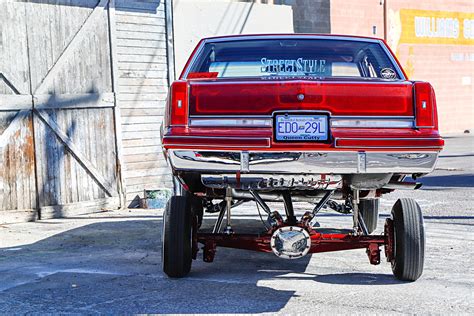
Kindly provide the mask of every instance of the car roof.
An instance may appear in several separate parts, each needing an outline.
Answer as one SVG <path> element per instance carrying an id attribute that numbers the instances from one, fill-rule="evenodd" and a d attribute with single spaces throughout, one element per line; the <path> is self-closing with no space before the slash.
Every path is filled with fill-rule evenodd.
<path id="1" fill-rule="evenodd" d="M 297 39 L 295 38 L 304 39 L 312 38 L 319 39 L 349 40 L 363 41 L 372 42 L 376 42 L 383 41 L 383 39 L 372 37 L 350 35 L 334 34 L 327 34 L 305 33 L 284 33 L 280 34 L 249 34 L 231 35 L 219 36 L 203 38 L 204 41 L 209 42 L 232 41 L 242 40 L 257 39 L 288 39 L 286 38 Z"/>

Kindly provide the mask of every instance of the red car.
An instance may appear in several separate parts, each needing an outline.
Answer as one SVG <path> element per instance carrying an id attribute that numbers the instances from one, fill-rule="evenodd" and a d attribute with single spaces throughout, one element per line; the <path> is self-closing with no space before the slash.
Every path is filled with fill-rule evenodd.
<path id="1" fill-rule="evenodd" d="M 372 234 L 377 227 L 379 197 L 396 189 L 417 189 L 421 184 L 404 180 L 409 176 L 415 180 L 433 170 L 444 141 L 439 136 L 435 95 L 432 86 L 426 82 L 410 81 L 392 52 L 382 39 L 346 36 L 289 34 L 285 35 L 252 35 L 219 37 L 203 39 L 194 50 L 179 79 L 172 84 L 169 94 L 165 119 L 162 129 L 162 141 L 165 155 L 172 169 L 175 181 L 175 191 L 165 209 L 163 237 L 163 270 L 169 277 L 182 277 L 187 275 L 202 243 L 204 261 L 212 262 L 218 246 L 269 252 L 286 259 L 296 259 L 312 253 L 362 248 L 366 250 L 371 264 L 379 264 L 382 246 L 396 278 L 413 281 L 419 278 L 423 269 L 425 240 L 422 215 L 419 205 L 412 199 L 399 199 L 392 208 L 391 218 L 386 220 L 383 234 Z M 245 234 L 232 227 L 232 208 L 249 201 L 256 202 L 255 212 L 266 212 L 261 230 Z M 317 227 L 318 212 L 324 207 L 340 213 L 352 214 L 353 227 L 342 230 L 330 230 Z M 306 201 L 314 204 L 304 215 L 296 217 L 292 201 Z M 219 214 L 211 229 L 201 227 L 204 212 Z M 267 205 L 269 201 L 282 203 L 285 214 L 281 214 Z"/>

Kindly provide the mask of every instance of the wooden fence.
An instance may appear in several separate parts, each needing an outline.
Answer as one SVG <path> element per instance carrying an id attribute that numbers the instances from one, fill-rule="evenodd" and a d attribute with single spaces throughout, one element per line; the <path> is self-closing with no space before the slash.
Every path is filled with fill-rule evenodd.
<path id="1" fill-rule="evenodd" d="M 144 190 L 167 186 L 169 175 L 162 158 L 158 132 L 168 83 L 168 52 L 165 2 L 157 0 L 52 0 L 32 1 L 0 1 L 0 8 L 0 132 L 0 223 L 71 215 L 104 208 L 109 209 L 130 205 Z"/>

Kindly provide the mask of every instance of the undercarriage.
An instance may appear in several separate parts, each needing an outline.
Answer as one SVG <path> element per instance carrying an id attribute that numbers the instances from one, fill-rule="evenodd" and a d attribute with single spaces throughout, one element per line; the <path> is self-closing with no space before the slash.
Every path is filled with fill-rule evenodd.
<path id="1" fill-rule="evenodd" d="M 196 259 L 200 249 L 203 254 L 203 261 L 210 262 L 214 260 L 218 247 L 234 248 L 271 253 L 283 259 L 297 259 L 313 253 L 336 251 L 354 249 L 365 249 L 370 263 L 376 265 L 381 262 L 381 251 L 383 250 L 388 262 L 391 262 L 394 274 L 398 279 L 414 281 L 421 275 L 423 266 L 424 236 L 421 211 L 415 201 L 408 199 L 401 199 L 394 205 L 391 218 L 386 219 L 382 234 L 371 234 L 376 230 L 378 218 L 378 204 L 380 196 L 397 188 L 419 188 L 419 183 L 403 182 L 405 176 L 396 174 L 332 175 L 319 175 L 292 177 L 288 175 L 240 174 L 228 175 L 216 174 L 177 173 L 175 180 L 175 194 L 169 202 L 165 214 L 165 227 L 170 226 L 163 238 L 165 271 L 170 277 L 183 277 L 189 273 L 192 259 Z M 259 214 L 262 224 L 261 229 L 251 232 L 242 232 L 234 228 L 232 210 L 243 203 L 255 203 L 255 214 Z M 352 215 L 352 226 L 344 229 L 320 228 L 318 221 L 318 213 L 324 209 L 339 213 Z M 188 245 L 183 249 L 189 249 L 189 254 L 172 257 L 166 249 L 185 246 L 168 240 L 173 233 L 189 236 Z M 311 203 L 306 212 L 297 217 L 293 205 L 294 201 Z M 218 214 L 211 228 L 203 229 L 202 224 L 205 213 Z M 188 226 L 168 220 L 172 213 L 180 213 L 185 220 L 188 216 Z M 414 234 L 418 237 L 415 239 L 406 238 Z M 406 253 L 408 248 L 412 254 Z M 411 256 L 416 255 L 415 261 Z M 398 249 L 395 241 L 398 240 Z"/>

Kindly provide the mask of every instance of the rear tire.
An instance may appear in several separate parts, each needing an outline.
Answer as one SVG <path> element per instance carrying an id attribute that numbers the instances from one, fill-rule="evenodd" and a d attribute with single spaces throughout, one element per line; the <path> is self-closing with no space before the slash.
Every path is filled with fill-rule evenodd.
<path id="1" fill-rule="evenodd" d="M 364 200 L 360 200 L 359 205 L 359 210 L 361 214 L 368 231 L 369 234 L 375 231 L 377 227 L 377 223 L 379 218 L 378 210 L 379 206 L 379 199 L 368 199 Z"/>
<path id="2" fill-rule="evenodd" d="M 190 272 L 192 260 L 192 215 L 190 199 L 188 196 L 172 196 L 168 202 L 164 214 L 163 240 L 162 251 L 163 269 L 164 273 L 173 278 L 180 278 L 185 276 Z"/>
<path id="3" fill-rule="evenodd" d="M 392 261 L 392 269 L 394 276 L 398 279 L 406 281 L 415 281 L 420 277 L 423 271 L 424 260 L 425 238 L 422 213 L 420 208 L 415 200 L 407 198 L 403 198 L 396 201 L 392 209 L 392 214 L 394 229 L 394 257 Z"/>
<path id="4" fill-rule="evenodd" d="M 198 230 L 201 227 L 203 219 L 204 212 L 203 201 L 202 199 L 193 195 L 190 196 L 191 202 L 191 211 L 192 215 L 196 217 L 197 222 L 197 226 Z"/>

